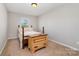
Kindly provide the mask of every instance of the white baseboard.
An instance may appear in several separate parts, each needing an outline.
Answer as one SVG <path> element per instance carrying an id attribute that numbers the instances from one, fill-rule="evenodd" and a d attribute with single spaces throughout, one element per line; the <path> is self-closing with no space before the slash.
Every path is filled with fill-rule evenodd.
<path id="1" fill-rule="evenodd" d="M 17 37 L 8 37 L 8 39 L 17 39 Z"/>
<path id="2" fill-rule="evenodd" d="M 7 41 L 8 40 L 6 40 L 3 47 L 2 48 L 0 52 L 0 56 L 1 55 L 6 45 Z"/>
<path id="3" fill-rule="evenodd" d="M 55 40 L 49 40 L 55 42 L 59 44 L 67 47 L 73 50 L 78 51 L 79 51 L 79 49 L 73 47 L 69 45 L 59 42 Z"/>

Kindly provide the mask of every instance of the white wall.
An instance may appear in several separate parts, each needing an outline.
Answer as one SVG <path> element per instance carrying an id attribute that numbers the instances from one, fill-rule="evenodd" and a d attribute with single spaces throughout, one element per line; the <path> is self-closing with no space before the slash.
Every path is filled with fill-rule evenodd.
<path id="1" fill-rule="evenodd" d="M 0 4 L 0 55 L 6 43 L 7 39 L 7 12 L 4 5 L 2 4 Z"/>
<path id="2" fill-rule="evenodd" d="M 69 45 L 75 48 L 79 49 L 79 4 L 65 4 L 64 6 L 60 6 L 60 7 L 55 9 L 50 12 L 40 16 L 39 19 L 39 28 L 41 31 L 41 27 L 44 26 L 45 26 L 45 32 L 50 36 L 48 37 L 53 39 L 51 40 L 57 40 L 55 41 L 61 42 L 65 44 Z"/>
<path id="3" fill-rule="evenodd" d="M 17 28 L 20 21 L 20 18 L 27 18 L 30 25 L 32 25 L 35 30 L 37 30 L 37 17 L 35 16 L 22 15 L 21 14 L 13 13 L 9 12 L 9 13 L 8 17 L 9 15 L 8 23 L 8 37 L 9 39 L 16 38 L 17 38 Z"/>

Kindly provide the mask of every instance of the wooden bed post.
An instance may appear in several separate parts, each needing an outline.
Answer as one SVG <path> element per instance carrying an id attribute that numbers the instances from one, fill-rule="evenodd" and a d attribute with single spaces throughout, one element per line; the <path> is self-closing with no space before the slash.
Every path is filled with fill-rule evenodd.
<path id="1" fill-rule="evenodd" d="M 43 35 L 45 33 L 44 29 L 44 25 L 42 28 Z"/>
<path id="2" fill-rule="evenodd" d="M 24 50 L 24 27 L 22 25 L 22 39 L 23 37 L 22 42 L 22 47 Z"/>
<path id="3" fill-rule="evenodd" d="M 32 29 L 32 24 L 31 27 Z"/>
<path id="4" fill-rule="evenodd" d="M 18 25 L 18 29 L 20 26 L 21 25 Z"/>

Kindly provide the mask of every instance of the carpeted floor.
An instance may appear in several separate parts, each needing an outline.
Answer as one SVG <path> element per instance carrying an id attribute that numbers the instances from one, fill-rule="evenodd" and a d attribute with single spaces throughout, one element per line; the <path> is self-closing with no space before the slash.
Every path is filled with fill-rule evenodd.
<path id="1" fill-rule="evenodd" d="M 19 41 L 16 39 L 11 39 L 13 40 L 8 40 L 8 41 L 5 48 L 2 53 L 2 56 L 78 56 L 79 54 L 79 52 L 77 51 L 75 51 L 66 47 L 63 46 L 51 41 L 48 41 L 48 46 L 45 48 L 39 50 L 32 54 L 27 47 L 23 49 L 19 48 Z"/>

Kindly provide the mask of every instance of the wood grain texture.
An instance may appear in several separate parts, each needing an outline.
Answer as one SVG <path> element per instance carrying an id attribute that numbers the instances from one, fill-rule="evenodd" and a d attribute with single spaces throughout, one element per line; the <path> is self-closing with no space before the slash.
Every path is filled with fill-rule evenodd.
<path id="1" fill-rule="evenodd" d="M 47 35 L 44 34 L 42 35 L 31 37 L 29 37 L 28 42 L 28 47 L 33 54 L 36 50 L 37 50 L 41 48 L 46 47 L 47 43 L 47 39 L 48 41 L 47 36 Z"/>
<path id="2" fill-rule="evenodd" d="M 32 54 L 27 47 L 23 49 L 22 50 L 19 46 L 19 41 L 16 39 L 11 39 L 13 40 L 8 40 L 8 41 L 5 48 L 2 53 L 1 55 L 4 56 L 79 56 L 79 51 L 75 51 L 66 47 L 63 46 L 51 41 L 48 41 L 48 43 L 47 47 L 39 50 Z"/>

